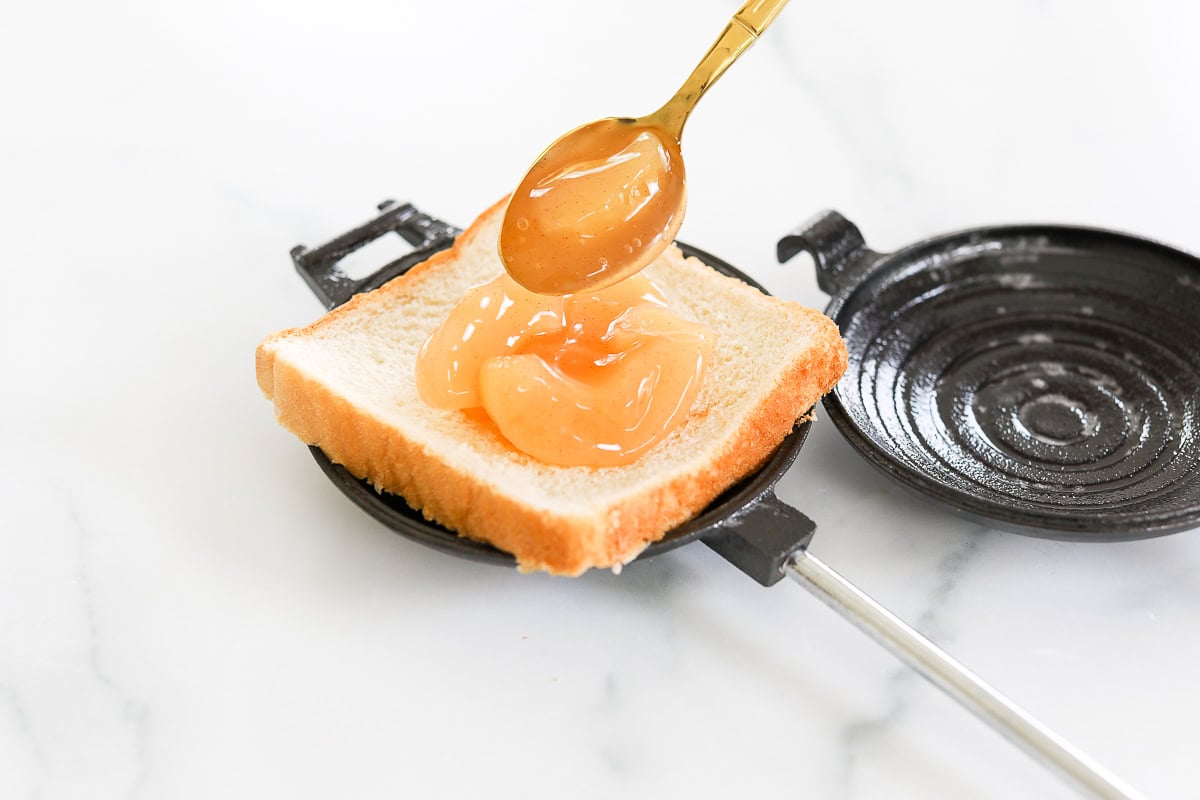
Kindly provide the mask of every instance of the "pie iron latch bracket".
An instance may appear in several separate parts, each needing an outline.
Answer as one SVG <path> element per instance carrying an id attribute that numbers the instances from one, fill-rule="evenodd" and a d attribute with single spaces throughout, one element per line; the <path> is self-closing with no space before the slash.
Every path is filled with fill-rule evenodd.
<path id="1" fill-rule="evenodd" d="M 410 204 L 388 200 L 378 205 L 379 214 L 367 223 L 352 230 L 311 251 L 301 244 L 293 248 L 291 254 L 296 269 L 326 308 L 331 309 L 349 300 L 355 293 L 376 287 L 423 261 L 434 251 L 450 245 L 461 229 L 423 213 Z M 339 267 L 340 262 L 355 251 L 387 234 L 397 234 L 415 248 L 412 252 L 382 265 L 366 277 L 354 279 Z"/>
<path id="2" fill-rule="evenodd" d="M 708 546 L 740 570 L 764 586 L 772 586 L 784 577 L 786 568 L 797 553 L 807 548 L 813 537 L 816 527 L 815 523 L 798 510 L 778 499 L 771 488 L 729 517 L 714 533 L 702 539 Z"/>
<path id="3" fill-rule="evenodd" d="M 777 258 L 782 264 L 804 250 L 813 256 L 816 266 L 819 287 L 829 295 L 834 295 L 858 283 L 883 256 L 869 249 L 857 227 L 837 211 L 824 211 L 783 237 L 777 244 Z"/>

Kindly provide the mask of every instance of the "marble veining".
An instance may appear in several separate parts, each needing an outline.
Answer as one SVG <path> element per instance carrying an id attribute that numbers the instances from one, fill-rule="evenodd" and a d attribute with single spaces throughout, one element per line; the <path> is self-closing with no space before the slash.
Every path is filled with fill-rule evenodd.
<path id="1" fill-rule="evenodd" d="M 61 498 L 60 524 L 52 532 L 62 546 L 53 548 L 60 559 L 46 579 L 66 591 L 50 599 L 44 596 L 27 610 L 40 613 L 22 638 L 31 646 L 28 652 L 10 649 L 22 639 L 9 640 L 7 663 L 0 674 L 0 693 L 16 746 L 25 756 L 13 756 L 27 765 L 26 787 L 30 797 L 63 797 L 81 788 L 113 797 L 139 797 L 147 755 L 147 710 L 134 693 L 123 686 L 105 666 L 104 640 L 89 556 L 94 535 L 72 498 Z"/>
<path id="2" fill-rule="evenodd" d="M 119 684 L 104 666 L 101 629 L 98 623 L 94 584 L 89 557 L 91 540 L 94 534 L 85 523 L 76 503 L 68 499 L 65 504 L 76 534 L 75 546 L 77 554 L 75 581 L 79 594 L 79 605 L 84 623 L 83 634 L 83 645 L 86 649 L 86 670 L 91 682 L 114 708 L 106 739 L 126 740 L 129 761 L 124 796 L 130 799 L 140 797 L 146 773 L 148 722 L 148 709 L 131 692 Z"/>
<path id="3" fill-rule="evenodd" d="M 290 247 L 321 242 L 370 218 L 377 202 L 390 197 L 462 226 L 511 188 L 544 143 L 587 119 L 651 108 L 677 87 L 738 2 L 460 3 L 451 14 L 421 2 L 98 4 L 14 5 L 0 27 L 0 249 L 10 281 L 0 298 L 0 786 L 2 800 L 289 798 L 807 797 L 821 800 L 1071 798 L 1074 794 L 795 585 L 762 589 L 699 543 L 611 572 L 567 582 L 451 560 L 380 528 L 326 483 L 301 443 L 279 428 L 253 381 L 253 348 L 268 332 L 313 321 L 320 307 L 290 267 Z M 775 240 L 825 207 L 845 213 L 879 252 L 963 227 L 1038 220 L 1118 228 L 1196 252 L 1199 118 L 1191 77 L 1200 73 L 1200 4 L 1096 4 L 1079 0 L 981 5 L 869 0 L 860 4 L 791 5 L 765 38 L 704 97 L 685 134 L 690 206 L 680 238 L 721 256 L 782 296 L 819 308 L 827 302 L 806 262 L 776 264 Z M 820 418 L 780 493 L 819 524 L 813 551 L 1035 715 L 1152 798 L 1195 797 L 1194 720 L 1200 716 L 1200 530 L 1120 545 L 1067 545 L 983 530 L 878 475 Z M 670 34 L 670 46 L 627 47 L 630 18 Z"/>
<path id="4" fill-rule="evenodd" d="M 921 679 L 910 668 L 900 665 L 886 677 L 885 707 L 871 718 L 850 721 L 840 731 L 837 737 L 843 748 L 839 773 L 839 783 L 847 797 L 854 797 L 854 779 L 860 759 L 869 758 L 873 744 L 881 733 L 894 727 L 897 720 L 906 713 L 913 682 Z M 923 610 L 910 624 L 920 633 L 953 654 L 953 632 L 945 625 L 941 613 L 952 600 L 960 579 L 975 559 L 985 540 L 986 530 L 980 527 L 978 535 L 966 538 L 960 546 L 946 554 L 936 565 L 937 582 L 928 593 Z"/>
<path id="5" fill-rule="evenodd" d="M 10 733 L 7 737 L 6 756 L 4 760 L 10 770 L 23 773 L 27 781 L 28 796 L 36 798 L 44 797 L 45 774 L 48 768 L 47 755 L 36 739 L 28 712 L 19 693 L 6 685 L 0 685 L 0 719 L 7 720 Z"/>

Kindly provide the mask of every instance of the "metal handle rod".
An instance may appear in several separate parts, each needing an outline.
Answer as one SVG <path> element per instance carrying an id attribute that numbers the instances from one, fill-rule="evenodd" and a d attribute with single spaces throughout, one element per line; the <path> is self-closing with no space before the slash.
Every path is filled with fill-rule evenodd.
<path id="1" fill-rule="evenodd" d="M 1066 742 L 964 667 L 935 645 L 806 550 L 799 550 L 786 567 L 787 574 L 989 725 L 1033 756 L 1054 769 L 1090 796 L 1104 800 L 1141 800 L 1143 796 Z"/>

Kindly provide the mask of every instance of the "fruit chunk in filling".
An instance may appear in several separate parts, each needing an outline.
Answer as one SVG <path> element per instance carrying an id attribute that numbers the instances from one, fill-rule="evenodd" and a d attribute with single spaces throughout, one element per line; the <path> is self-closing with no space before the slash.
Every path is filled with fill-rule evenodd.
<path id="1" fill-rule="evenodd" d="M 641 274 L 596 292 L 553 296 L 531 294 L 504 274 L 490 283 L 473 288 L 422 346 L 417 361 L 417 389 L 423 401 L 436 408 L 465 410 L 481 406 L 512 446 L 548 464 L 571 466 L 614 466 L 632 463 L 684 421 L 699 389 L 715 338 L 711 329 L 673 313 L 659 289 Z"/>

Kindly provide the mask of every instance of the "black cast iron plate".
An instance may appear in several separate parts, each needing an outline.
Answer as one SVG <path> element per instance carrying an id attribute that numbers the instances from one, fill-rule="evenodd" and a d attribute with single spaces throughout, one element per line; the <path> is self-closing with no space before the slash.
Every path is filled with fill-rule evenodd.
<path id="1" fill-rule="evenodd" d="M 1106 231 L 1058 226 L 1014 226 L 968 231 L 924 241 L 872 263 L 863 278 L 839 291 L 827 311 L 839 323 L 850 353 L 850 369 L 825 404 L 838 427 L 868 460 L 905 484 L 993 524 L 1035 535 L 1074 540 L 1138 539 L 1178 531 L 1200 524 L 1200 259 L 1147 240 Z"/>
<path id="2" fill-rule="evenodd" d="M 447 553 L 496 564 L 515 565 L 515 559 L 509 554 L 484 543 L 458 536 L 455 532 L 427 519 L 400 496 L 375 490 L 368 482 L 357 478 L 340 465 L 334 463 L 317 447 L 309 447 L 313 457 L 332 482 L 357 505 L 377 520 L 406 537 Z M 651 557 L 699 539 L 708 539 L 742 512 L 760 507 L 762 498 L 770 494 L 770 489 L 794 461 L 808 433 L 810 422 L 804 422 L 789 435 L 766 463 L 754 474 L 727 490 L 694 519 L 670 531 L 660 540 L 650 545 L 639 555 L 639 559 Z M 766 293 L 757 282 L 722 260 L 684 243 L 677 243 L 685 255 L 695 257 L 723 274 L 736 278 Z M 446 239 L 405 259 L 408 267 L 448 246 L 452 240 Z M 381 270 L 378 278 L 365 280 L 356 291 L 366 291 L 376 287 L 397 274 L 394 270 Z"/>

